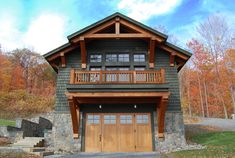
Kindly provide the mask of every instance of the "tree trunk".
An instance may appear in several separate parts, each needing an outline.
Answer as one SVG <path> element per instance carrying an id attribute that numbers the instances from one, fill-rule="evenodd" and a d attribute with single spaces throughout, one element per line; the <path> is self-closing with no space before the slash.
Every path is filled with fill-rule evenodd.
<path id="1" fill-rule="evenodd" d="M 199 73 L 197 71 L 197 75 L 199 90 L 200 101 L 202 112 L 202 117 L 205 117 L 204 106 L 203 105 L 203 101 L 201 89 L 201 85 L 199 77 Z"/>
<path id="2" fill-rule="evenodd" d="M 203 82 L 204 88 L 205 102 L 206 107 L 207 117 L 211 117 L 209 115 L 209 108 L 208 103 L 207 92 L 207 88 L 205 78 L 204 78 Z"/>
<path id="3" fill-rule="evenodd" d="M 233 84 L 231 84 L 230 88 L 232 101 L 233 105 L 234 113 L 235 115 L 235 88 Z"/>
<path id="4" fill-rule="evenodd" d="M 189 116 L 192 117 L 191 103 L 190 90 L 190 81 L 188 81 L 187 89 L 188 103 L 189 112 Z"/>

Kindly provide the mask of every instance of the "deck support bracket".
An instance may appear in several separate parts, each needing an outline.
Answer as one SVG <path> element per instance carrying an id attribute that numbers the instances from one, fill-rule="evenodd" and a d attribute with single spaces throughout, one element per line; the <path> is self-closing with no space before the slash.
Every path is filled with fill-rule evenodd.
<path id="1" fill-rule="evenodd" d="M 164 134 L 165 122 L 165 116 L 166 110 L 168 103 L 168 96 L 165 96 L 161 97 L 159 105 L 157 107 L 157 117 L 158 121 L 157 119 L 158 123 L 158 138 L 164 138 Z"/>
<path id="2" fill-rule="evenodd" d="M 74 97 L 70 97 L 69 99 L 68 97 L 68 101 L 70 108 L 71 117 L 72 121 L 73 133 L 73 137 L 74 139 L 78 139 L 79 135 L 78 131 L 79 127 L 80 110 L 79 106 L 78 105 L 77 103 L 76 105 L 76 101 Z"/>

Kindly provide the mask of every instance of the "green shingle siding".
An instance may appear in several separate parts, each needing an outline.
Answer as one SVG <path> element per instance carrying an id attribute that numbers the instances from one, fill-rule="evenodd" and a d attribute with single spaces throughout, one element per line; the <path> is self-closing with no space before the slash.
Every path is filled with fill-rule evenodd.
<path id="1" fill-rule="evenodd" d="M 169 90 L 171 93 L 169 100 L 168 111 L 180 111 L 181 109 L 180 105 L 179 86 L 178 80 L 177 71 L 176 67 L 169 67 L 169 54 L 160 49 L 156 49 L 155 56 L 155 69 L 159 70 L 160 68 L 164 68 L 166 71 L 166 81 L 168 84 Z M 67 68 L 59 68 L 57 80 L 56 99 L 56 106 L 55 110 L 60 112 L 69 111 L 69 108 L 65 94 L 67 90 L 66 87 L 69 82 L 70 78 L 70 67 L 76 68 L 80 68 L 81 64 L 80 53 L 79 49 L 73 50 L 73 52 L 66 54 L 66 58 Z M 88 54 L 93 53 L 115 52 L 122 52 L 124 51 L 133 53 L 134 52 L 144 52 L 147 54 L 148 45 L 146 42 L 139 40 L 100 40 L 97 42 L 91 42 L 87 48 Z M 128 85 L 124 90 L 133 89 L 139 89 L 139 91 L 149 90 L 150 91 L 154 91 L 150 87 L 150 85 Z M 86 88 L 88 89 L 82 91 L 86 91 L 90 89 L 90 91 L 102 91 L 101 85 L 83 85 L 84 89 Z M 105 85 L 103 91 L 107 91 L 107 88 L 112 89 L 121 89 L 116 85 Z M 103 56 L 103 62 L 99 64 L 93 64 L 94 65 L 106 65 Z M 148 55 L 147 57 L 146 65 L 148 68 Z M 163 87 L 159 86 L 159 89 L 155 91 L 157 91 Z M 88 67 L 92 64 L 88 63 Z M 134 63 L 129 63 L 132 65 Z M 133 66 L 130 67 L 133 69 Z M 121 64 L 116 64 L 119 65 Z M 155 87 L 157 86 L 152 86 Z"/>

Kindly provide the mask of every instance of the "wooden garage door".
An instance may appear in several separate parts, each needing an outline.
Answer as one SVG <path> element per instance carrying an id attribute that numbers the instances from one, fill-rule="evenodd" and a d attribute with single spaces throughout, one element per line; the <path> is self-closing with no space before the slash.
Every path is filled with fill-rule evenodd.
<path id="1" fill-rule="evenodd" d="M 151 123 L 150 114 L 146 113 L 134 113 L 136 114 L 130 113 L 112 113 L 108 114 L 88 113 L 86 116 L 86 122 L 85 145 L 85 152 L 93 152 L 97 151 L 106 152 L 125 152 L 146 151 L 152 151 L 152 142 Z"/>

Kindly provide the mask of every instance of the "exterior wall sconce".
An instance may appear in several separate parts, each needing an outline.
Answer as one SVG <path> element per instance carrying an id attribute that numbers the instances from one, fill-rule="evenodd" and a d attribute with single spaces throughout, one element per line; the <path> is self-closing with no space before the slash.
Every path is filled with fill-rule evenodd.
<path id="1" fill-rule="evenodd" d="M 135 110 L 137 107 L 136 103 L 134 106 Z"/>
<path id="2" fill-rule="evenodd" d="M 102 105 L 99 105 L 99 109 L 103 108 L 102 107 Z"/>

